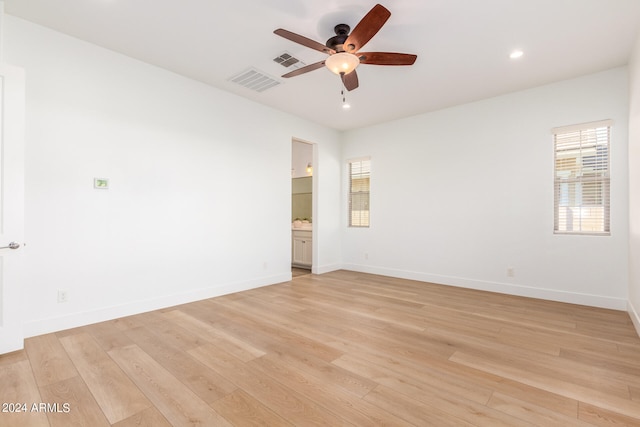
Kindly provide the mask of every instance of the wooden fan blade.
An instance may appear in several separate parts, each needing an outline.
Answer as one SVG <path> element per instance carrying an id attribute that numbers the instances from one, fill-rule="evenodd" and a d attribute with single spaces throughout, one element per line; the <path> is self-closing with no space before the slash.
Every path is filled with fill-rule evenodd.
<path id="1" fill-rule="evenodd" d="M 413 65 L 417 59 L 417 55 L 400 53 L 376 52 L 360 52 L 356 55 L 360 58 L 360 64 L 382 65 Z"/>
<path id="2" fill-rule="evenodd" d="M 354 70 L 348 74 L 341 74 L 341 78 L 344 85 L 347 90 L 350 91 L 357 88 L 359 85 L 358 77 L 356 71 Z"/>
<path id="3" fill-rule="evenodd" d="M 280 77 L 287 78 L 294 77 L 323 67 L 325 65 L 325 61 L 319 61 L 321 62 L 314 63 L 300 68 L 285 74 Z"/>
<path id="4" fill-rule="evenodd" d="M 360 50 L 381 28 L 391 15 L 391 12 L 381 5 L 377 4 L 367 13 L 351 32 L 351 33 L 343 44 L 345 50 L 352 53 Z"/>
<path id="5" fill-rule="evenodd" d="M 324 53 L 331 54 L 335 53 L 335 51 L 320 43 L 313 40 L 292 32 L 284 29 L 275 29 L 274 33 L 282 37 L 294 42 L 310 48 Z"/>

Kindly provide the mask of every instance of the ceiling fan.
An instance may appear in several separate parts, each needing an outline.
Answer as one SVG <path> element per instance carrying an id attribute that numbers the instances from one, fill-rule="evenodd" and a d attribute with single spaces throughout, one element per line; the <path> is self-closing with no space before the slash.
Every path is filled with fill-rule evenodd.
<path id="1" fill-rule="evenodd" d="M 355 69 L 359 64 L 380 65 L 413 65 L 418 55 L 401 53 L 381 52 L 360 52 L 361 48 L 379 31 L 391 15 L 390 11 L 380 4 L 376 4 L 362 19 L 349 34 L 350 28 L 347 24 L 337 24 L 334 29 L 336 36 L 330 38 L 325 45 L 295 33 L 282 29 L 276 29 L 274 33 L 294 42 L 329 55 L 328 59 L 305 66 L 283 75 L 283 79 L 300 75 L 326 66 L 330 70 L 341 77 L 344 87 L 350 91 L 359 87 L 358 77 Z"/>

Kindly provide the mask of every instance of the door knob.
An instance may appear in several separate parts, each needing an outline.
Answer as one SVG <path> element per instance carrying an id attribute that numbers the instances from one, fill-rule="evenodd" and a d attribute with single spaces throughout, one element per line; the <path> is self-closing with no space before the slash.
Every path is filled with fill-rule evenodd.
<path id="1" fill-rule="evenodd" d="M 6 248 L 13 249 L 18 249 L 20 246 L 20 244 L 16 242 L 11 242 L 7 245 L 9 246 L 0 247 L 0 249 L 8 249 Z"/>

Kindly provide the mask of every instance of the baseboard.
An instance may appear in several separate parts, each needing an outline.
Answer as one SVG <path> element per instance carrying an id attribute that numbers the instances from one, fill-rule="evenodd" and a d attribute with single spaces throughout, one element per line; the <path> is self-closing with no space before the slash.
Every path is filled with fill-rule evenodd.
<path id="1" fill-rule="evenodd" d="M 477 280 L 453 276 L 438 275 L 409 271 L 353 264 L 346 264 L 341 267 L 348 270 L 379 275 L 420 281 L 486 291 L 547 300 L 623 311 L 627 309 L 628 301 L 622 298 L 615 298 L 604 296 L 570 292 L 505 283 Z"/>
<path id="2" fill-rule="evenodd" d="M 640 338 L 640 317 L 639 313 L 635 308 L 631 302 L 632 301 L 629 301 L 627 310 L 633 323 L 637 333 Z"/>
<path id="3" fill-rule="evenodd" d="M 79 312 L 55 317 L 33 320 L 24 324 L 25 338 L 63 330 L 164 308 L 283 282 L 291 281 L 291 271 L 276 275 L 243 282 L 232 283 L 176 294 L 132 302 L 116 306 L 107 307 L 89 312 Z M 409 271 L 352 264 L 332 264 L 313 268 L 313 274 L 321 274 L 342 269 L 380 275 L 460 287 L 549 300 L 619 310 L 627 310 L 640 337 L 640 316 L 638 310 L 628 300 L 601 296 L 575 293 L 503 283 L 474 280 L 452 276 L 436 275 Z"/>
<path id="4" fill-rule="evenodd" d="M 130 302 L 120 305 L 107 307 L 92 311 L 71 313 L 61 316 L 33 320 L 24 324 L 24 330 L 25 338 L 63 330 L 142 313 L 233 293 L 284 282 L 290 281 L 292 277 L 290 272 L 243 282 L 231 283 L 186 292 Z"/>

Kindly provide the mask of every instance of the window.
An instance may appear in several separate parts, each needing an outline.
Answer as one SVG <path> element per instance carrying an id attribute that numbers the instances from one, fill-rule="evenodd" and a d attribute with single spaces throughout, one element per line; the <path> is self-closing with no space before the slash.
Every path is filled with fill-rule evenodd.
<path id="1" fill-rule="evenodd" d="M 354 160 L 349 161 L 349 199 L 348 203 L 349 215 L 348 221 L 349 227 L 369 227 L 369 211 L 370 189 L 370 158 Z"/>
<path id="2" fill-rule="evenodd" d="M 603 121 L 553 129 L 555 158 L 554 175 L 554 233 L 592 234 L 610 235 L 610 183 L 609 158 L 611 121 Z"/>

